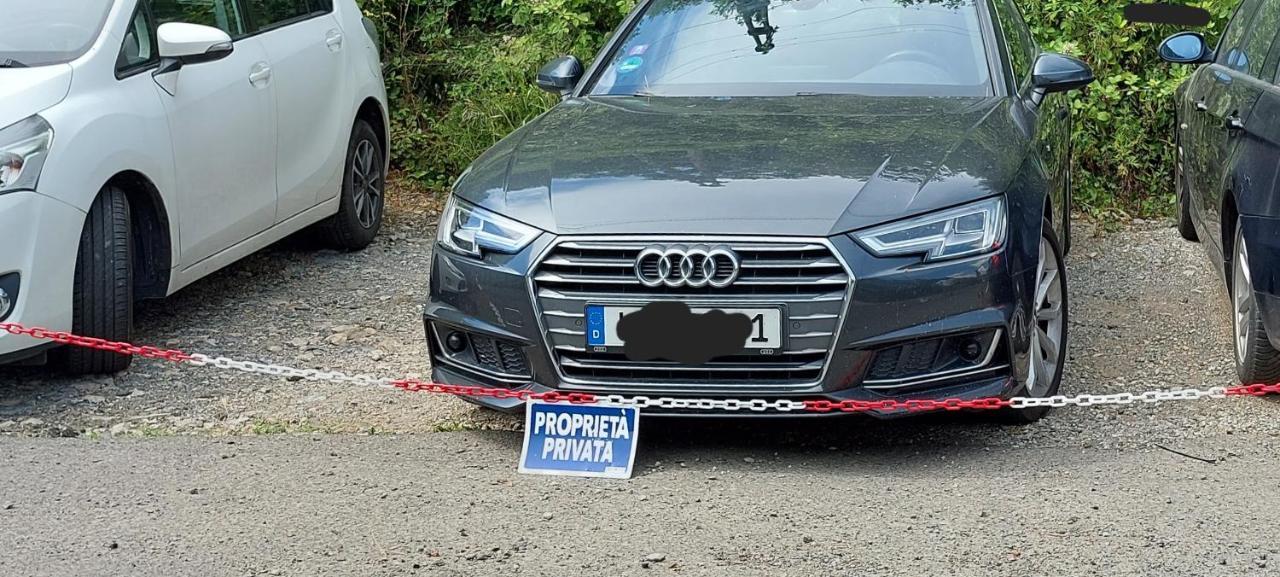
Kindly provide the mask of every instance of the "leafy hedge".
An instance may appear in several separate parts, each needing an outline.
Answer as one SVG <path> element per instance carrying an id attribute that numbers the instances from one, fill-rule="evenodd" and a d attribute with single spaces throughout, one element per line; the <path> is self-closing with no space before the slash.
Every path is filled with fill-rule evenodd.
<path id="1" fill-rule="evenodd" d="M 530 82 L 540 65 L 555 55 L 570 53 L 589 60 L 635 0 L 362 0 L 364 10 L 378 24 L 383 40 L 387 82 L 394 109 L 395 162 L 412 178 L 433 187 L 446 187 L 467 164 L 486 148 L 554 103 L 554 98 L 538 91 Z M 1076 199 L 1079 207 L 1095 212 L 1166 213 L 1173 205 L 1171 177 L 1172 92 L 1189 70 L 1161 63 L 1154 54 L 1160 39 L 1176 30 L 1167 26 L 1127 23 L 1122 16 L 1124 0 L 1018 0 L 1038 41 L 1044 48 L 1080 56 L 1092 64 L 1100 81 L 1075 98 Z M 1216 39 L 1238 0 L 1203 0 L 1192 3 L 1208 9 L 1214 17 L 1207 34 Z"/>

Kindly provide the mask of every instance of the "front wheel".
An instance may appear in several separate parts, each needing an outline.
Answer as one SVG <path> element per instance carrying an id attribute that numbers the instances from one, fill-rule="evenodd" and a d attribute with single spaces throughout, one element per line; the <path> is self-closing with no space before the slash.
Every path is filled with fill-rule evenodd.
<path id="1" fill-rule="evenodd" d="M 318 229 L 329 245 L 345 250 L 360 250 L 372 243 L 382 224 L 385 201 L 385 156 L 378 135 L 367 122 L 360 120 L 355 123 L 347 152 L 338 213 L 319 224 Z"/>
<path id="2" fill-rule="evenodd" d="M 109 186 L 101 191 L 91 208 L 81 235 L 79 249 L 74 271 L 73 304 L 73 333 L 115 341 L 129 341 L 132 333 L 133 299 L 132 287 L 131 220 L 130 208 L 125 193 L 117 188 Z M 116 373 L 130 367 L 131 357 L 110 352 L 73 347 L 66 347 L 58 352 L 61 356 L 55 358 L 66 372 L 75 375 Z"/>
<path id="3" fill-rule="evenodd" d="M 1032 325 L 1028 355 L 1027 383 L 1022 396 L 1038 398 L 1050 397 L 1058 394 L 1063 376 L 1067 356 L 1068 334 L 1068 298 L 1066 269 L 1061 246 L 1050 221 L 1043 222 L 1039 252 L 1033 308 L 1035 316 Z M 1016 424 L 1027 424 L 1035 422 L 1047 415 L 1050 409 L 1046 407 L 1010 410 L 1006 412 L 1007 421 Z"/>
<path id="4" fill-rule="evenodd" d="M 1183 157 L 1179 138 L 1175 143 L 1175 165 L 1174 169 L 1175 189 L 1177 203 L 1178 221 L 1177 229 L 1180 235 L 1184 240 L 1195 242 L 1199 241 L 1192 219 L 1189 195 L 1189 190 L 1186 183 L 1183 162 Z"/>
<path id="5" fill-rule="evenodd" d="M 1280 383 L 1280 353 L 1271 344 L 1259 310 L 1252 282 L 1252 273 L 1249 265 L 1247 249 L 1240 224 L 1237 219 L 1234 247 L 1231 293 L 1234 345 L 1238 376 L 1245 385 Z"/>

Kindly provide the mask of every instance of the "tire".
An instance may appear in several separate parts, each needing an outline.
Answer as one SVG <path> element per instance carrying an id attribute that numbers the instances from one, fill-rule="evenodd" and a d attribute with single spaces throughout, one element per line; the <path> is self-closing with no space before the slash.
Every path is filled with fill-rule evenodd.
<path id="1" fill-rule="evenodd" d="M 342 250 L 354 251 L 364 249 L 373 241 L 381 227 L 385 205 L 385 153 L 382 149 L 378 135 L 368 123 L 362 120 L 356 120 L 347 151 L 338 213 L 318 224 L 317 231 L 326 245 Z"/>
<path id="2" fill-rule="evenodd" d="M 1178 211 L 1178 232 L 1184 240 L 1198 243 L 1199 239 L 1192 220 L 1188 192 L 1182 167 L 1180 138 L 1175 141 L 1175 192 L 1177 197 Z"/>
<path id="3" fill-rule="evenodd" d="M 1046 219 L 1042 226 L 1041 263 L 1038 267 L 1036 295 L 1037 295 L 1035 330 L 1032 336 L 1032 345 L 1028 355 L 1030 367 L 1029 373 L 1033 375 L 1023 392 L 1023 396 L 1042 398 L 1058 395 L 1068 354 L 1069 298 L 1065 262 L 1061 245 L 1050 222 Z M 1001 414 L 1002 420 L 1008 424 L 1022 425 L 1034 423 L 1045 417 L 1052 410 L 1047 407 L 1005 410 Z M 1043 339 L 1057 336 L 1057 354 L 1051 354 Z M 1046 372 L 1052 372 L 1045 383 Z M 1044 298 L 1039 297 L 1043 290 Z"/>
<path id="4" fill-rule="evenodd" d="M 1280 383 L 1280 353 L 1271 344 L 1258 307 L 1248 263 L 1248 254 L 1239 220 L 1237 220 L 1235 238 L 1233 245 L 1231 294 L 1234 350 L 1238 376 L 1244 385 Z"/>
<path id="5" fill-rule="evenodd" d="M 115 341 L 127 341 L 132 337 L 133 292 L 130 208 L 124 191 L 109 185 L 101 191 L 90 210 L 82 233 L 74 272 L 73 305 L 73 333 Z M 126 370 L 131 364 L 131 357 L 109 352 L 66 346 L 58 351 L 64 370 L 72 375 L 109 374 Z"/>

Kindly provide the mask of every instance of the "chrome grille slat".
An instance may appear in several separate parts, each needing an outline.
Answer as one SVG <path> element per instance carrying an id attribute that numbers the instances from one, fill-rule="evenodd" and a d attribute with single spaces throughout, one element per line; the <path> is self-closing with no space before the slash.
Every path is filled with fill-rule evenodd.
<path id="1" fill-rule="evenodd" d="M 635 266 L 632 260 L 608 258 L 590 258 L 567 256 L 559 256 L 545 260 L 541 265 L 546 266 L 586 267 L 617 268 L 631 269 Z"/>
<path id="2" fill-rule="evenodd" d="M 745 260 L 741 263 L 742 269 L 783 269 L 787 268 L 804 269 L 822 269 L 827 268 L 838 269 L 842 268 L 839 262 L 832 258 L 828 258 L 815 261 L 789 260 Z"/>
<path id="3" fill-rule="evenodd" d="M 607 237 L 565 239 L 549 247 L 535 267 L 529 281 L 548 346 L 565 388 L 593 390 L 662 391 L 678 392 L 747 390 L 792 391 L 811 389 L 820 383 L 829 363 L 854 281 L 839 256 L 823 239 L 704 237 L 671 238 Z M 635 305 L 662 300 L 678 300 L 692 307 L 750 308 L 754 306 L 785 306 L 788 314 L 784 349 L 773 355 L 742 355 L 717 359 L 702 366 L 687 366 L 665 361 L 633 362 L 619 352 L 598 352 L 585 346 L 585 305 Z M 634 274 L 635 259 L 646 247 L 696 245 L 729 247 L 741 258 L 741 275 L 729 287 L 645 287 Z"/>
<path id="4" fill-rule="evenodd" d="M 691 305 L 695 303 L 702 304 L 704 295 L 695 293 L 691 296 L 700 298 L 681 297 L 668 294 L 646 292 L 622 294 L 598 292 L 569 294 L 541 287 L 538 292 L 538 297 L 544 299 L 582 301 L 640 300 L 639 301 L 679 298 L 690 301 Z M 799 295 L 790 295 L 785 297 L 788 303 L 805 303 L 842 302 L 845 298 L 845 291 L 817 294 L 811 296 Z M 746 302 L 767 300 L 772 297 L 776 301 L 778 297 L 771 295 L 753 295 L 745 294 L 732 297 L 738 302 Z"/>
<path id="5" fill-rule="evenodd" d="M 570 366 L 579 368 L 639 371 L 651 370 L 662 371 L 703 371 L 708 370 L 741 372 L 750 371 L 775 372 L 790 371 L 820 370 L 823 364 L 821 360 L 801 364 L 785 365 L 759 365 L 729 364 L 725 363 L 702 366 L 687 366 L 664 363 L 634 363 L 627 361 L 581 361 L 569 356 L 561 357 L 561 363 L 565 366 Z"/>

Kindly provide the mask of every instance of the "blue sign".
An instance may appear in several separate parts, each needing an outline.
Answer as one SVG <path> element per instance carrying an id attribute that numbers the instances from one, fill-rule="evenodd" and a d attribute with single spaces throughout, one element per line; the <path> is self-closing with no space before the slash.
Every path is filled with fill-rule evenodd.
<path id="1" fill-rule="evenodd" d="M 630 478 L 634 461 L 639 420 L 639 408 L 560 404 L 531 401 L 527 405 L 524 444 L 519 469 L 521 473 L 614 478 Z"/>

